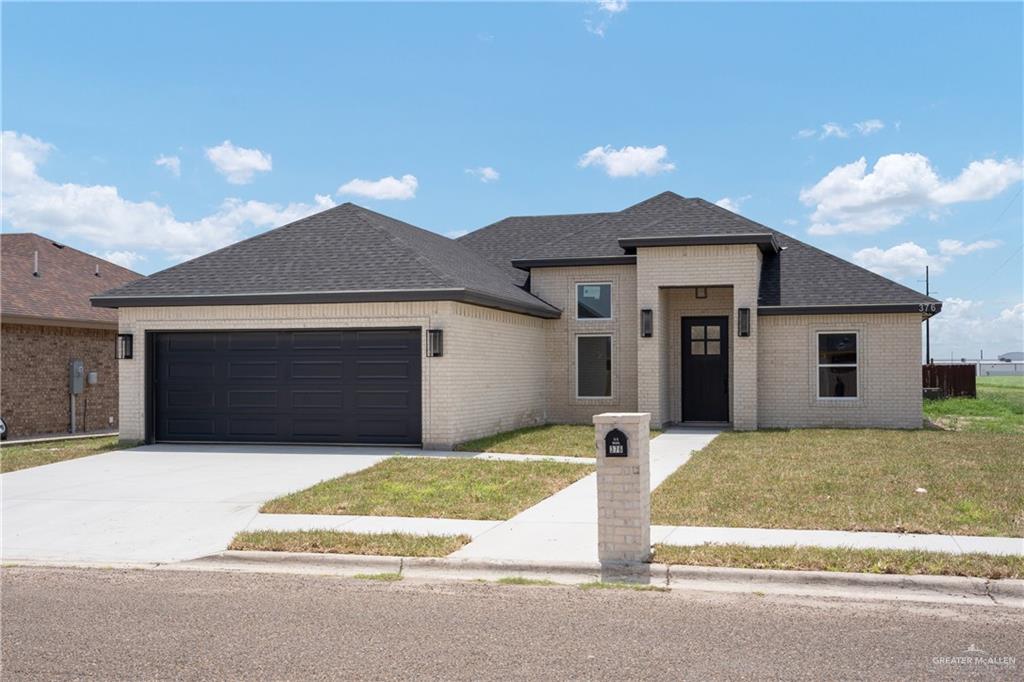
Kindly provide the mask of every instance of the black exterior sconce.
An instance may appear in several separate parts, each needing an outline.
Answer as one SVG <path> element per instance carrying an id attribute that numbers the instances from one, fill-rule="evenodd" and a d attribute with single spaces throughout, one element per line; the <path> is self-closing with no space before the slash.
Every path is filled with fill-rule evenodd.
<path id="1" fill-rule="evenodd" d="M 133 334 L 117 334 L 116 355 L 117 359 L 133 359 Z"/>
<path id="2" fill-rule="evenodd" d="M 739 337 L 750 337 L 750 308 L 738 308 L 738 321 L 737 328 Z"/>
<path id="3" fill-rule="evenodd" d="M 439 357 L 443 356 L 443 329 L 428 329 L 427 334 L 428 347 L 427 354 L 428 357 Z"/>
<path id="4" fill-rule="evenodd" d="M 644 338 L 649 338 L 653 336 L 653 309 L 641 309 L 641 336 Z"/>

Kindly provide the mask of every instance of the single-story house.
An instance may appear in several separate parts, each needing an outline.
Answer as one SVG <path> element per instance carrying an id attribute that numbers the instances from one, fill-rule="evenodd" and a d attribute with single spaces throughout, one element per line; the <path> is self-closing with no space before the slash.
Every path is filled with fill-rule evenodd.
<path id="1" fill-rule="evenodd" d="M 940 302 L 702 199 L 665 192 L 618 212 L 507 218 L 454 240 L 347 203 L 184 263 L 94 298 L 94 305 L 119 308 L 120 331 L 134 339 L 134 356 L 121 362 L 121 433 L 125 439 L 172 441 L 383 443 L 442 447 L 503 430 L 546 422 L 587 423 L 596 412 L 649 411 L 652 423 L 725 423 L 736 429 L 821 426 L 911 428 L 921 427 L 921 320 L 939 311 Z"/>
<path id="2" fill-rule="evenodd" d="M 71 361 L 81 361 L 80 394 L 76 395 L 74 418 L 76 431 L 116 430 L 118 423 L 118 365 L 114 355 L 118 320 L 116 311 L 93 307 L 89 297 L 143 277 L 137 273 L 34 233 L 0 234 L 0 412 L 9 438 L 68 433 L 71 429 Z"/>

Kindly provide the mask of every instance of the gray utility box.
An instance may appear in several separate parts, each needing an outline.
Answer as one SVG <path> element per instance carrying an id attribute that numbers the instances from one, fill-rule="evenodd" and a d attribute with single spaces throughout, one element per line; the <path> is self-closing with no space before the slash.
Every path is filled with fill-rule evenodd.
<path id="1" fill-rule="evenodd" d="M 72 395 L 76 395 L 80 394 L 84 391 L 85 381 L 84 361 L 80 360 L 72 360 L 70 364 L 70 391 Z"/>

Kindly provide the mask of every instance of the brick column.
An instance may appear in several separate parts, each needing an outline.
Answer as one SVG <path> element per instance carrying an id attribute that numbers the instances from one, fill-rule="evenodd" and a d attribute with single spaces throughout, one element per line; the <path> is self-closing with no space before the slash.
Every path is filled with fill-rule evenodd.
<path id="1" fill-rule="evenodd" d="M 650 413 L 604 413 L 592 417 L 595 426 L 597 467 L 598 553 L 601 563 L 632 563 L 649 561 L 651 555 L 650 532 Z M 627 457 L 609 457 L 605 451 L 606 437 L 615 428 L 625 434 L 627 441 Z"/>

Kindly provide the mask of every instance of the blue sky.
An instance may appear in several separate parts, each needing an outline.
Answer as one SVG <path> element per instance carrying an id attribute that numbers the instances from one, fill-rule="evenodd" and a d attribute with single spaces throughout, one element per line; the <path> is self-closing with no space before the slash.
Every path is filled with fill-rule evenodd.
<path id="1" fill-rule="evenodd" d="M 3 27 L 4 231 L 36 231 L 149 273 L 339 201 L 350 200 L 443 234 L 456 235 L 510 215 L 617 210 L 666 189 L 725 203 L 752 218 L 915 286 L 927 262 L 946 310 L 934 322 L 934 356 L 994 354 L 1024 347 L 1022 287 L 1022 5 L 1018 4 L 629 4 L 608 0 L 604 4 L 4 5 Z"/>

